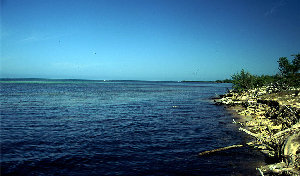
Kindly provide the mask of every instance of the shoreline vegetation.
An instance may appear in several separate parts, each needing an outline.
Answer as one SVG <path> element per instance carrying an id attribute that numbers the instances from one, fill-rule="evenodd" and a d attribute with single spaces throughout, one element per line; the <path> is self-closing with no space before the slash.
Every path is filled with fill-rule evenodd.
<path id="1" fill-rule="evenodd" d="M 258 150 L 265 154 L 267 165 L 261 166 L 257 169 L 261 175 L 300 175 L 300 76 L 299 72 L 300 66 L 300 54 L 296 54 L 291 63 L 285 56 L 278 59 L 280 74 L 273 76 L 264 75 L 260 76 L 252 75 L 244 70 L 239 73 L 232 75 L 232 79 L 233 89 L 226 94 L 213 99 L 216 105 L 222 105 L 226 108 L 234 113 L 238 118 L 232 121 L 239 126 L 239 130 L 246 133 L 253 138 L 253 141 L 248 142 L 247 145 L 256 150 Z M 231 147 L 224 147 L 230 149 Z M 209 151 L 205 153 L 211 153 Z"/>

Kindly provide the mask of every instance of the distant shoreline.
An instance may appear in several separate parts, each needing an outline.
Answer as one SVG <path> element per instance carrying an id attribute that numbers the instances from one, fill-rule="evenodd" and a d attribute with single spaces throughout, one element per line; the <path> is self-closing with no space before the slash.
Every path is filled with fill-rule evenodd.
<path id="1" fill-rule="evenodd" d="M 60 79 L 42 78 L 0 78 L 0 83 L 44 83 L 42 82 L 49 83 L 89 83 L 108 82 L 156 82 L 175 83 L 179 82 L 186 83 L 219 83 L 221 82 L 215 81 L 185 81 L 187 80 L 179 81 L 157 81 L 139 80 L 98 80 L 80 79 Z"/>

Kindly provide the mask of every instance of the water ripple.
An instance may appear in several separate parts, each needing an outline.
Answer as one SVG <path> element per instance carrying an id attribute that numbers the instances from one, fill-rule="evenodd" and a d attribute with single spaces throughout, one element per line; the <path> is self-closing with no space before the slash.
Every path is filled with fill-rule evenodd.
<path id="1" fill-rule="evenodd" d="M 216 84 L 192 83 L 152 83 L 118 82 L 120 83 L 102 84 L 91 83 L 87 84 L 1 84 L 0 108 L 1 112 L 1 157 L 2 175 L 203 175 L 219 175 L 222 170 L 222 175 L 230 175 L 235 172 L 244 172 L 232 167 L 241 164 L 236 162 L 229 156 L 219 156 L 206 160 L 197 158 L 196 154 L 201 151 L 238 143 L 242 140 L 234 128 L 228 125 L 231 120 L 221 107 L 213 106 L 206 100 L 210 97 L 224 92 L 226 88 Z M 223 168 L 218 170 L 209 168 Z"/>

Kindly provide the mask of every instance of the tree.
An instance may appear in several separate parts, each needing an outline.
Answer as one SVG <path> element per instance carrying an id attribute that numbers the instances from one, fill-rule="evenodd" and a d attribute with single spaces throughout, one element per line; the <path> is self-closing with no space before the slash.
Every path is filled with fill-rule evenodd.
<path id="1" fill-rule="evenodd" d="M 293 74 L 298 73 L 300 69 L 300 54 L 295 54 L 297 55 L 291 55 L 295 57 L 294 58 L 292 62 L 292 65 L 293 69 L 292 67 L 293 71 L 292 69 L 293 73 Z"/>
<path id="2" fill-rule="evenodd" d="M 248 71 L 247 73 L 243 68 L 240 73 L 237 73 L 231 76 L 232 77 L 233 89 L 237 91 L 241 91 L 249 89 L 254 87 L 254 80 L 255 76 L 251 75 Z"/>
<path id="3" fill-rule="evenodd" d="M 292 66 L 291 64 L 287 58 L 288 57 L 280 57 L 278 61 L 279 65 L 279 71 L 280 71 L 282 75 L 286 76 L 287 75 L 291 72 Z"/>
<path id="4" fill-rule="evenodd" d="M 279 69 L 283 77 L 281 77 L 279 81 L 280 85 L 285 85 L 295 87 L 299 87 L 300 85 L 300 76 L 299 72 L 300 68 L 300 54 L 295 54 L 297 55 L 291 55 L 295 57 L 294 58 L 291 63 L 286 57 L 283 57 L 279 58 L 278 62 L 279 64 Z"/>
<path id="5" fill-rule="evenodd" d="M 278 61 L 279 65 L 279 69 L 282 75 L 284 76 L 288 76 L 292 74 L 293 75 L 298 72 L 299 72 L 300 68 L 300 54 L 295 54 L 297 55 L 291 55 L 295 57 L 294 58 L 291 63 L 287 57 L 280 57 Z"/>

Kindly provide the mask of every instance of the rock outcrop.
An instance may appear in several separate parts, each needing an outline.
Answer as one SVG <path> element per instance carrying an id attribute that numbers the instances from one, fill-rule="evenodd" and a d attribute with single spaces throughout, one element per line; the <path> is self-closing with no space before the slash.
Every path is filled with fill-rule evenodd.
<path id="1" fill-rule="evenodd" d="M 300 97 L 299 95 L 300 89 L 292 88 L 285 90 L 281 90 L 273 86 L 266 86 L 264 87 L 250 90 L 238 93 L 232 92 L 232 91 L 214 100 L 217 105 L 225 105 L 234 109 L 241 118 L 238 122 L 234 121 L 236 123 L 240 125 L 240 130 L 250 135 L 255 139 L 247 144 L 252 147 L 261 151 L 267 155 L 274 162 L 269 165 L 258 167 L 259 172 L 263 175 L 270 175 L 274 174 L 279 175 L 300 175 Z"/>

